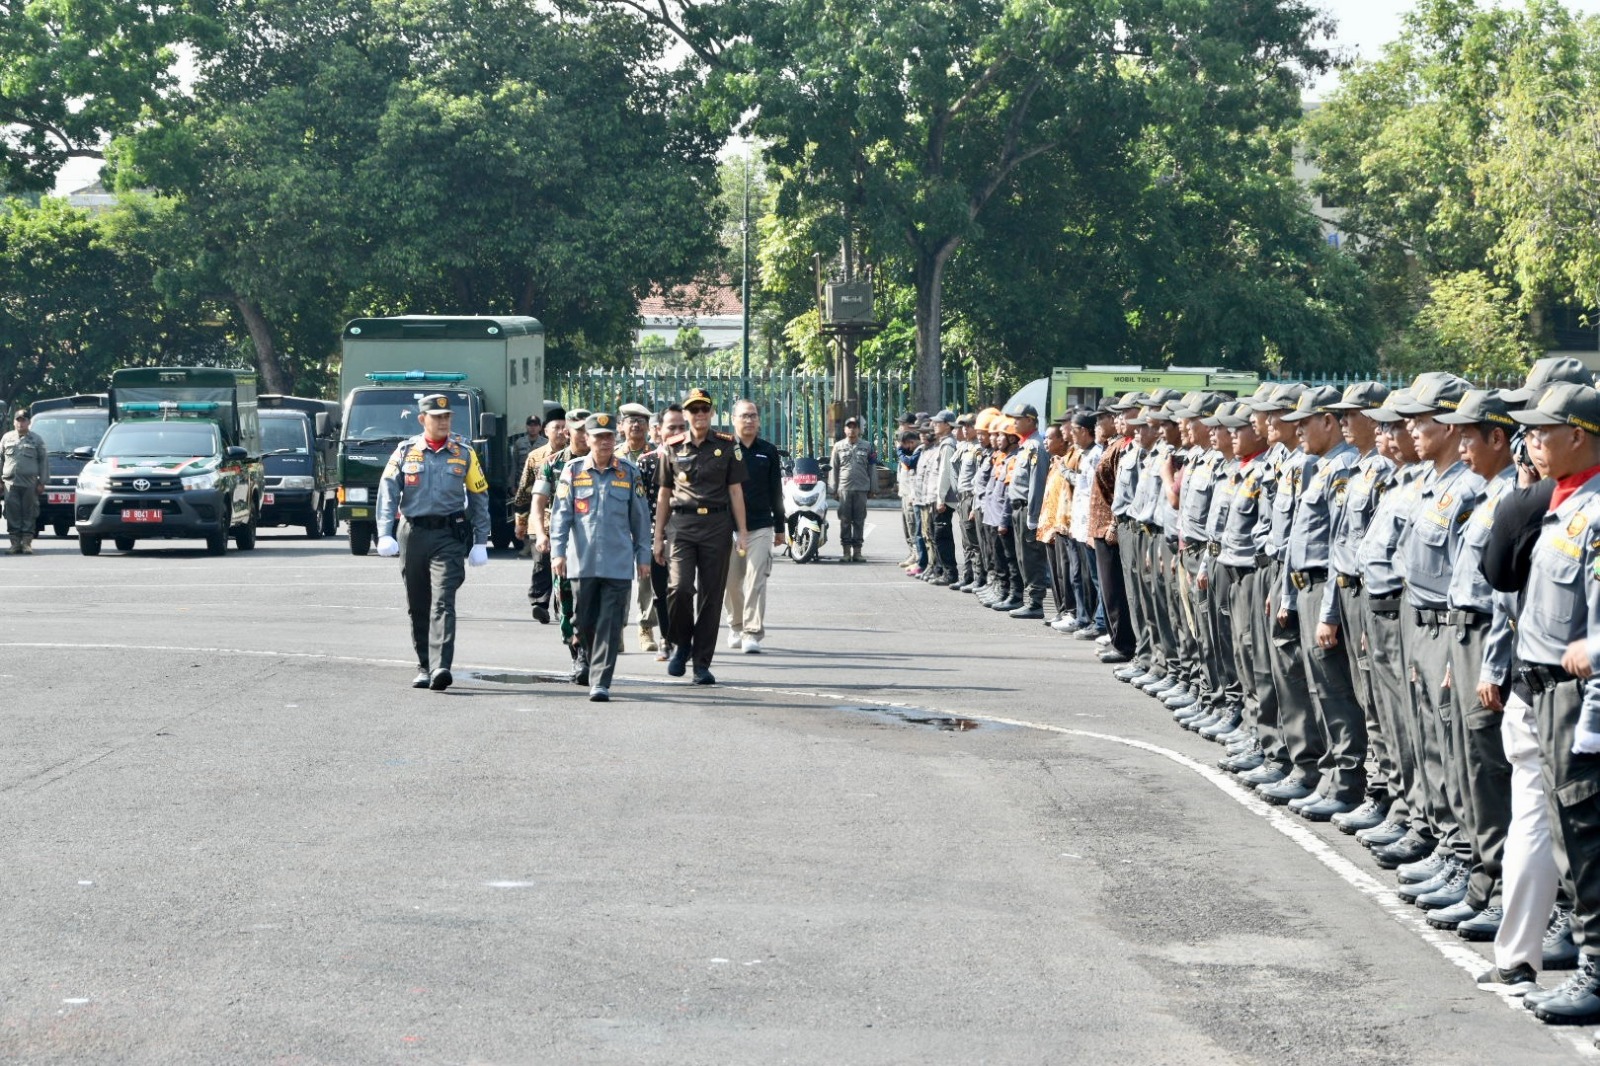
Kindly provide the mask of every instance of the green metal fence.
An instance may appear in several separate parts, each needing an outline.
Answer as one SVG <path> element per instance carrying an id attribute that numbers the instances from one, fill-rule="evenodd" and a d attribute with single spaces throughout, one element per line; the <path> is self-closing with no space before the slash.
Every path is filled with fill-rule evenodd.
<path id="1" fill-rule="evenodd" d="M 691 388 L 703 388 L 714 398 L 716 423 L 728 427 L 733 403 L 742 397 L 751 399 L 761 412 L 762 436 L 794 455 L 824 456 L 832 442 L 827 433 L 826 411 L 833 394 L 833 375 L 793 373 L 751 373 L 747 397 L 740 373 L 712 373 L 677 370 L 645 372 L 579 369 L 552 373 L 547 380 L 547 395 L 570 410 L 578 408 L 615 413 L 625 403 L 640 403 L 658 412 L 674 401 L 681 401 Z M 876 445 L 881 456 L 890 454 L 896 417 L 913 408 L 914 385 L 911 374 L 884 372 L 861 374 L 859 380 L 864 435 Z M 967 390 L 964 373 L 946 375 L 942 388 L 943 404 L 956 410 L 964 409 Z"/>

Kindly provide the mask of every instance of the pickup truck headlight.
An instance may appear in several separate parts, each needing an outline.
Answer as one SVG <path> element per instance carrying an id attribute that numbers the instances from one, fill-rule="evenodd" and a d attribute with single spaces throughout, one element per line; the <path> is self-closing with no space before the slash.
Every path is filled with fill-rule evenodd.
<path id="1" fill-rule="evenodd" d="M 350 487 L 342 490 L 345 502 L 352 503 L 369 503 L 369 489 L 365 487 Z"/>
<path id="2" fill-rule="evenodd" d="M 181 478 L 182 487 L 186 491 L 194 491 L 214 489 L 217 485 L 218 477 L 216 470 L 205 473 Z"/>
<path id="3" fill-rule="evenodd" d="M 284 490 L 312 490 L 315 486 L 315 480 L 313 476 L 303 475 L 289 475 L 281 478 L 280 488 Z"/>
<path id="4" fill-rule="evenodd" d="M 76 480 L 76 491 L 80 493 L 99 496 L 108 495 L 111 491 L 111 481 L 108 476 L 98 475 L 82 475 Z"/>

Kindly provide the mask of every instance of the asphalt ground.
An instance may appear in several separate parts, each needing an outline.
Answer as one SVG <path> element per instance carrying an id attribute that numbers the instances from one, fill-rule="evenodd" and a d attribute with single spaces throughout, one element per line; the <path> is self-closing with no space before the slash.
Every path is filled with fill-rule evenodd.
<path id="1" fill-rule="evenodd" d="M 1114 681 L 1085 643 L 978 608 L 970 597 L 907 579 L 898 568 L 898 515 L 871 511 L 866 565 L 775 563 L 764 653 L 718 653 L 714 689 L 674 680 L 630 639 L 610 705 L 591 704 L 569 683 L 556 631 L 528 617 L 525 562 L 499 554 L 461 590 L 456 687 L 416 692 L 396 563 L 349 556 L 343 537 L 319 542 L 268 530 L 256 551 L 213 558 L 184 541 L 84 559 L 73 540 L 39 539 L 35 557 L 0 557 L 0 664 L 5 742 L 0 781 L 0 1061 L 35 1063 L 1137 1063 L 1542 1064 L 1592 1059 L 1591 1030 L 1555 1030 L 1472 984 L 1486 951 L 1427 929 L 1350 837 L 1271 811 L 1210 770 L 1219 749 L 1175 727 L 1160 705 Z"/>

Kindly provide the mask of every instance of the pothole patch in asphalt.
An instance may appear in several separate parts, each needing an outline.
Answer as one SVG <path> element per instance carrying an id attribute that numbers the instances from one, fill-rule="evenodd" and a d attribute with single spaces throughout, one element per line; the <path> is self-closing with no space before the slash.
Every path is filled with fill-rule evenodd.
<path id="1" fill-rule="evenodd" d="M 883 706 L 846 706 L 833 707 L 834 710 L 889 719 L 907 724 L 953 733 L 1012 728 L 1004 724 L 944 714 L 926 709 Z"/>
<path id="2" fill-rule="evenodd" d="M 469 672 L 463 676 L 474 680 L 488 683 L 510 685 L 537 684 L 556 684 L 571 685 L 570 676 L 553 674 Z"/>

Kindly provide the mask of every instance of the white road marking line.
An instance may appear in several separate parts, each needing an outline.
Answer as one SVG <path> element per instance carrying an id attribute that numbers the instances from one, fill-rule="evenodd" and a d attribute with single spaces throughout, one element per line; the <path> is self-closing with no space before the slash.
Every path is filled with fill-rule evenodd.
<path id="1" fill-rule="evenodd" d="M 1227 774 L 1173 750 L 1138 739 L 970 711 L 949 711 L 916 704 L 863 698 L 859 696 L 808 690 L 735 684 L 719 687 L 741 691 L 816 699 L 855 706 L 874 706 L 889 709 L 929 710 L 982 722 L 1119 744 L 1157 755 L 1197 774 L 1306 851 L 1353 888 L 1384 910 L 1392 919 L 1439 952 L 1447 960 L 1473 978 L 1492 964 L 1452 935 L 1432 928 L 1388 888 L 1336 851 L 1313 832 L 1285 812 L 1237 789 Z M 285 652 L 250 649 L 32 642 L 0 642 L 0 647 L 163 651 L 187 654 L 218 653 L 274 658 L 299 658 L 380 665 L 409 665 L 409 661 L 303 652 Z M 1566 1043 L 1583 1058 L 1600 1059 L 1588 1027 L 1555 1027 L 1545 1025 L 1523 1008 L 1520 997 L 1494 996 L 1509 1009 L 1530 1020 L 1559 1043 Z M 683 682 L 655 677 L 619 676 L 619 680 L 659 686 L 683 686 Z M 556 675 L 517 667 L 474 666 L 474 672 L 501 670 Z"/>

